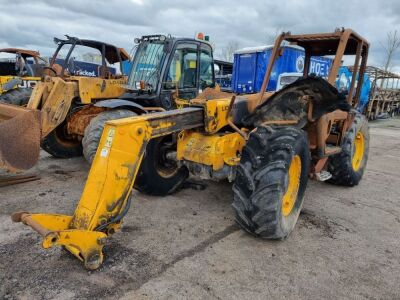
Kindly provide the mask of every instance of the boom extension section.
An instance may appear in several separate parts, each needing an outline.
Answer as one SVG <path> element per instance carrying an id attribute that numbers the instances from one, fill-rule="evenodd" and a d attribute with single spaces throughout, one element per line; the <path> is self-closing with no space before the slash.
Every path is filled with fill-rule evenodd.
<path id="1" fill-rule="evenodd" d="M 97 269 L 103 261 L 102 249 L 108 236 L 121 227 L 122 219 L 129 209 L 131 191 L 147 145 L 150 139 L 197 127 L 204 127 L 204 108 L 191 107 L 182 109 L 157 113 L 111 121 L 106 123 L 97 152 L 79 203 L 73 216 L 53 214 L 31 214 L 24 212 L 13 213 L 12 220 L 16 222 L 21 222 L 29 226 L 43 236 L 42 248 L 50 248 L 57 245 L 63 246 L 84 263 L 87 269 Z"/>

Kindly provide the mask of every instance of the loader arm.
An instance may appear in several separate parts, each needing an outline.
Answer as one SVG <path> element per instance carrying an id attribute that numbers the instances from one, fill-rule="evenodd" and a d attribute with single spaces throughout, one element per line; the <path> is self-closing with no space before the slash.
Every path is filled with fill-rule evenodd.
<path id="1" fill-rule="evenodd" d="M 131 191 L 148 142 L 151 139 L 187 129 L 204 126 L 204 108 L 192 107 L 182 109 L 151 114 L 106 122 L 99 146 L 91 168 L 79 203 L 73 215 L 39 214 L 32 214 L 24 212 L 14 213 L 12 217 L 13 221 L 25 223 L 43 236 L 43 248 L 49 248 L 57 245 L 63 246 L 83 262 L 88 269 L 95 269 L 99 267 L 103 260 L 102 248 L 108 235 L 113 233 L 120 227 L 123 217 L 129 208 Z"/>

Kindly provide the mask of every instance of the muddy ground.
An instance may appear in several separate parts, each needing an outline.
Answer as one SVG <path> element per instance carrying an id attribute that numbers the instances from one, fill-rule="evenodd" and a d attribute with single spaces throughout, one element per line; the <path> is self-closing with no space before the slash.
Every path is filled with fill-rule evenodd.
<path id="1" fill-rule="evenodd" d="M 204 190 L 184 189 L 173 195 L 164 198 L 147 196 L 134 192 L 132 196 L 134 200 L 122 231 L 114 235 L 105 249 L 106 257 L 104 265 L 98 271 L 88 272 L 78 260 L 59 248 L 45 250 L 40 247 L 40 237 L 26 226 L 11 223 L 10 214 L 18 210 L 72 214 L 80 196 L 87 175 L 88 167 L 82 158 L 63 160 L 53 158 L 43 153 L 36 171 L 40 173 L 42 180 L 0 188 L 0 299 L 82 299 L 86 298 L 165 299 L 299 299 L 400 299 L 400 119 L 377 121 L 371 124 L 371 146 L 369 163 L 363 180 L 358 187 L 345 188 L 312 181 L 306 193 L 303 212 L 294 231 L 288 240 L 281 242 L 265 241 L 254 238 L 245 233 L 234 224 L 230 205 L 232 197 L 231 184 L 207 182 Z"/>

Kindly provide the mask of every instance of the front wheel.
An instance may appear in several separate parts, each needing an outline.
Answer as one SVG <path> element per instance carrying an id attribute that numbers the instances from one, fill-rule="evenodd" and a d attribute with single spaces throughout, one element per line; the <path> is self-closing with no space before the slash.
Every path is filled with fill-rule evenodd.
<path id="1" fill-rule="evenodd" d="M 328 163 L 328 170 L 332 175 L 331 179 L 328 182 L 339 185 L 346 186 L 354 186 L 358 184 L 362 178 L 367 164 L 369 151 L 369 132 L 368 123 L 366 119 L 363 115 L 358 113 L 343 139 L 340 153 L 329 158 Z"/>
<path id="2" fill-rule="evenodd" d="M 0 96 L 0 102 L 3 102 L 19 106 L 26 106 L 28 103 L 33 89 L 31 88 L 17 88 L 8 91 L 1 95 Z"/>
<path id="3" fill-rule="evenodd" d="M 258 127 L 250 136 L 248 142 L 244 148 L 233 187 L 234 197 L 233 206 L 238 224 L 249 233 L 263 238 L 274 239 L 285 239 L 293 229 L 297 221 L 302 206 L 304 193 L 307 185 L 310 162 L 310 157 L 307 134 L 303 130 L 292 127 L 282 127 L 278 128 L 266 127 Z"/>
<path id="4" fill-rule="evenodd" d="M 164 196 L 172 193 L 177 190 L 188 177 L 189 173 L 188 169 L 184 166 L 179 166 L 175 160 L 171 158 L 169 154 L 176 152 L 176 143 L 175 143 L 172 135 L 162 137 L 150 140 L 148 144 L 139 170 L 135 182 L 134 187 L 138 190 L 149 195 Z"/>
<path id="5" fill-rule="evenodd" d="M 57 127 L 44 138 L 41 143 L 41 148 L 53 156 L 57 158 L 70 158 L 80 156 L 82 155 L 82 146 L 80 141 L 69 136 L 67 132 L 66 123 L 64 122 Z"/>

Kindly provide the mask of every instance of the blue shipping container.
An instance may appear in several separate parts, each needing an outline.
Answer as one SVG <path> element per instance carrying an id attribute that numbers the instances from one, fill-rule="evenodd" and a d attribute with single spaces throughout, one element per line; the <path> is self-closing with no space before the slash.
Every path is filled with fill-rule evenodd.
<path id="1" fill-rule="evenodd" d="M 236 51 L 234 55 L 234 62 L 232 78 L 232 90 L 236 93 L 254 93 L 260 91 L 265 72 L 271 55 L 273 46 L 256 47 L 246 48 Z M 280 74 L 289 72 L 298 73 L 303 72 L 304 64 L 304 51 L 301 47 L 293 46 L 284 46 L 284 53 L 276 60 L 267 89 L 267 91 L 275 91 L 277 86 L 277 81 Z M 332 63 L 331 59 L 324 57 L 312 57 L 310 64 L 310 72 L 318 76 L 327 77 Z"/>

